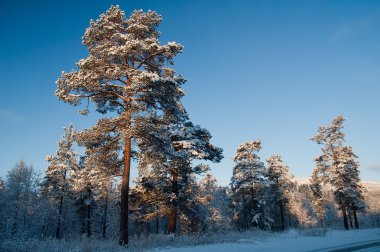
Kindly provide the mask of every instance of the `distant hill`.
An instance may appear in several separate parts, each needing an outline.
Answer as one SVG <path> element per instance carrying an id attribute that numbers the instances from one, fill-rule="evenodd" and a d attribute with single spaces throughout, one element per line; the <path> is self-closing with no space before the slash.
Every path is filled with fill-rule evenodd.
<path id="1" fill-rule="evenodd" d="M 376 182 L 363 181 L 362 184 L 368 191 L 368 193 L 373 194 L 373 193 L 378 194 L 376 193 L 380 194 L 380 183 Z M 297 184 L 301 185 L 304 184 L 310 184 L 309 178 L 295 178 L 294 181 L 298 183 Z"/>

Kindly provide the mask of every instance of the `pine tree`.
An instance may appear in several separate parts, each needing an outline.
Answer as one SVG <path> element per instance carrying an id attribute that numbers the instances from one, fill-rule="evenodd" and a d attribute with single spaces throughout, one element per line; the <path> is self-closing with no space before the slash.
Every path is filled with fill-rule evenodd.
<path id="1" fill-rule="evenodd" d="M 193 204 L 198 194 L 198 186 L 195 180 L 195 175 L 200 175 L 208 170 L 208 166 L 202 165 L 192 166 L 192 160 L 207 160 L 213 162 L 218 162 L 223 158 L 221 149 L 211 144 L 211 134 L 205 129 L 197 125 L 195 127 L 189 120 L 181 123 L 158 127 L 159 123 L 155 123 L 156 127 L 150 137 L 142 139 L 140 143 L 140 160 L 139 164 L 142 177 L 140 183 L 149 188 L 153 187 L 159 191 L 154 192 L 156 200 L 161 200 L 161 203 L 155 203 L 159 206 L 161 214 L 167 214 L 169 219 L 168 228 L 168 233 L 177 233 L 177 227 L 178 211 L 182 212 L 182 215 L 191 215 L 195 216 L 192 220 L 198 218 L 193 210 L 195 207 Z M 157 139 L 157 134 L 164 137 Z"/>
<path id="2" fill-rule="evenodd" d="M 335 196 L 339 199 L 343 198 L 347 205 L 347 208 L 350 224 L 352 228 L 351 212 L 353 214 L 356 228 L 359 228 L 359 225 L 357 217 L 357 211 L 365 211 L 366 205 L 363 193 L 365 191 L 360 182 L 359 171 L 359 164 L 357 160 L 358 157 L 353 153 L 351 146 L 343 146 L 336 148 L 337 165 L 336 166 L 336 176 L 333 176 L 332 180 L 332 184 L 336 186 Z"/>
<path id="3" fill-rule="evenodd" d="M 210 231 L 208 230 L 216 231 L 223 227 L 223 217 L 220 209 L 216 206 L 215 201 L 221 199 L 216 197 L 219 189 L 216 178 L 212 175 L 210 173 L 206 173 L 206 174 L 199 184 L 199 189 L 200 195 L 198 196 L 199 200 L 202 204 L 202 210 L 203 224 L 202 231 Z"/>
<path id="4" fill-rule="evenodd" d="M 67 73 L 63 72 L 57 83 L 56 95 L 62 100 L 73 105 L 79 105 L 82 100 L 90 100 L 95 103 L 97 111 L 104 114 L 111 113 L 114 117 L 108 121 L 113 125 L 109 129 L 116 134 L 122 142 L 124 155 L 121 193 L 120 232 L 119 244 L 128 244 L 128 206 L 129 182 L 133 141 L 142 129 L 137 126 L 142 124 L 149 113 L 163 114 L 170 121 L 179 121 L 187 116 L 179 100 L 184 94 L 180 86 L 184 83 L 184 79 L 176 75 L 174 70 L 169 67 L 173 62 L 174 57 L 182 51 L 182 46 L 174 42 L 170 42 L 165 45 L 160 45 L 158 26 L 163 18 L 154 11 L 142 12 L 141 10 L 133 12 L 129 19 L 125 18 L 125 13 L 117 6 L 112 6 L 109 10 L 95 21 L 91 20 L 90 25 L 83 38 L 83 44 L 88 48 L 89 56 L 77 63 L 78 70 Z M 88 113 L 87 109 L 81 113 Z"/>
<path id="5" fill-rule="evenodd" d="M 260 158 L 257 153 L 261 150 L 261 143 L 260 139 L 255 141 L 242 143 L 238 148 L 234 160 L 236 164 L 233 170 L 233 175 L 231 180 L 232 202 L 234 210 L 234 218 L 239 228 L 249 228 L 251 225 L 259 227 L 263 229 L 268 229 L 272 222 L 269 211 L 266 204 L 267 196 L 268 182 L 266 176 L 266 170 L 263 162 L 260 161 Z"/>
<path id="6" fill-rule="evenodd" d="M 267 159 L 268 165 L 266 175 L 269 181 L 270 185 L 270 194 L 274 201 L 274 206 L 278 206 L 280 212 L 281 226 L 281 230 L 285 230 L 285 213 L 288 207 L 291 190 L 292 183 L 291 181 L 292 177 L 289 173 L 289 167 L 283 164 L 281 156 L 277 155 L 273 155 Z"/>
<path id="7" fill-rule="evenodd" d="M 192 209 L 190 206 L 193 200 L 190 196 L 195 197 L 197 194 L 196 190 L 195 177 L 193 176 L 202 174 L 208 171 L 209 167 L 201 164 L 195 166 L 191 165 L 193 160 L 207 160 L 213 162 L 219 162 L 223 157 L 222 152 L 223 150 L 210 143 L 211 135 L 209 131 L 203 128 L 198 125 L 194 125 L 189 121 L 179 125 L 175 125 L 171 128 L 170 135 L 172 146 L 174 151 L 174 155 L 170 163 L 172 191 L 175 197 L 174 203 L 169 214 L 169 222 L 168 229 L 169 233 L 175 233 L 177 216 L 177 206 L 185 207 L 188 206 L 187 209 L 182 209 L 182 212 L 191 211 Z"/>
<path id="8" fill-rule="evenodd" d="M 49 163 L 43 183 L 43 190 L 46 190 L 47 197 L 58 205 L 58 213 L 55 236 L 57 239 L 61 238 L 61 233 L 63 213 L 64 200 L 67 199 L 72 184 L 71 182 L 72 178 L 79 170 L 78 153 L 74 151 L 73 146 L 75 142 L 74 136 L 76 132 L 73 125 L 70 123 L 70 127 L 64 128 L 65 134 L 59 142 L 59 146 L 55 156 L 48 155 L 46 159 Z"/>
<path id="9" fill-rule="evenodd" d="M 87 220 L 86 223 L 82 223 L 82 227 L 86 226 L 87 236 L 91 237 L 91 223 L 92 209 L 96 200 L 103 200 L 104 202 L 103 206 L 104 212 L 102 219 L 103 219 L 103 231 L 102 235 L 105 239 L 106 234 L 108 199 L 108 191 L 115 177 L 120 174 L 121 161 L 119 157 L 120 142 L 117 136 L 110 132 L 111 131 L 102 125 L 109 120 L 106 119 L 101 119 L 96 126 L 84 130 L 84 131 L 75 133 L 75 139 L 79 146 L 85 146 L 85 156 L 83 157 L 81 167 L 73 179 L 74 189 L 78 198 L 79 209 L 85 209 L 82 214 L 86 216 L 81 216 L 82 221 Z"/>
<path id="10" fill-rule="evenodd" d="M 334 189 L 335 198 L 342 212 L 344 225 L 347 230 L 349 229 L 348 221 L 351 208 L 356 208 L 351 206 L 351 202 L 358 202 L 358 205 L 361 210 L 365 208 L 364 202 L 362 199 L 362 190 L 359 177 L 357 157 L 352 151 L 351 146 L 343 146 L 344 139 L 345 135 L 342 130 L 345 119 L 343 115 L 339 115 L 327 126 L 319 127 L 316 135 L 311 139 L 318 144 L 324 145 L 321 155 L 315 159 L 317 166 L 314 172 L 320 176 L 321 180 L 326 183 L 331 183 Z"/>
<path id="11" fill-rule="evenodd" d="M 323 227 L 323 222 L 325 206 L 325 202 L 323 190 L 322 185 L 322 181 L 318 173 L 319 173 L 319 169 L 315 169 L 313 172 L 312 176 L 310 179 L 310 188 L 312 192 L 312 201 L 314 210 L 318 217 L 319 221 L 321 227 Z"/>

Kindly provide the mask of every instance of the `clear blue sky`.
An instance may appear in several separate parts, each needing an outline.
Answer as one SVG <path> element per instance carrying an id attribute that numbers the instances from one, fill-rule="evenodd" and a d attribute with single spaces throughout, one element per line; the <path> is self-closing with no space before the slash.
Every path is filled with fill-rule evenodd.
<path id="1" fill-rule="evenodd" d="M 347 118 L 345 129 L 348 144 L 353 146 L 360 159 L 363 180 L 380 181 L 380 10 L 380 1 L 226 1 L 222 0 L 210 1 L 199 0 L 177 1 L 170 0 L 150 1 L 34 1 L 1 0 L 0 5 L 0 176 L 4 177 L 7 172 L 21 157 L 42 172 L 46 167 L 45 156 L 54 153 L 65 126 L 72 122 L 79 129 L 92 125 L 97 118 L 96 111 L 86 117 L 76 114 L 78 109 L 60 101 L 54 96 L 55 82 L 62 70 L 69 71 L 75 67 L 75 62 L 86 56 L 86 49 L 81 43 L 81 38 L 91 19 L 95 19 L 112 4 L 119 4 L 128 16 L 134 9 L 156 10 L 165 18 L 160 28 L 163 42 L 175 41 L 185 45 L 184 53 L 176 59 L 176 70 L 187 78 L 188 82 L 184 87 L 187 94 L 184 103 L 194 123 L 199 124 L 211 131 L 215 144 L 223 148 L 225 159 L 219 164 L 212 164 L 213 171 L 220 183 L 226 185 L 230 180 L 233 164 L 232 157 L 240 142 L 258 139 L 263 141 L 262 159 L 279 152 L 296 177 L 309 177 L 314 166 L 313 157 L 320 153 L 319 146 L 309 140 L 316 131 L 317 127 L 329 123 L 338 113 L 343 113 Z"/>

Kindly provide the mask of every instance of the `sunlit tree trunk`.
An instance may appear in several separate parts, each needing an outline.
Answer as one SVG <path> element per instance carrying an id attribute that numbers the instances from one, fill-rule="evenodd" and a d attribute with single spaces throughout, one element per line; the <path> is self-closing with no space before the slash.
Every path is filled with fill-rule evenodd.
<path id="1" fill-rule="evenodd" d="M 124 152 L 124 169 L 122 179 L 121 193 L 120 216 L 120 234 L 119 245 L 128 245 L 128 224 L 129 192 L 129 181 L 130 177 L 131 155 L 131 141 L 130 132 L 127 132 L 125 139 Z M 130 110 L 126 112 L 127 131 L 131 126 L 131 112 Z"/>

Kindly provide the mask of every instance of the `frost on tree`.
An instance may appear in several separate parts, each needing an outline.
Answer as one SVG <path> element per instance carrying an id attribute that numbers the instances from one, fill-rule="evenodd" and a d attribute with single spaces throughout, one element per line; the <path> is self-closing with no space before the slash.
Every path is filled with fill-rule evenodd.
<path id="1" fill-rule="evenodd" d="M 211 144 L 211 135 L 207 130 L 195 125 L 188 121 L 180 123 L 158 128 L 154 132 L 149 138 L 143 138 L 140 142 L 140 160 L 139 164 L 141 177 L 139 183 L 145 190 L 149 190 L 150 194 L 156 195 L 150 198 L 144 197 L 151 203 L 155 203 L 157 211 L 154 211 L 154 216 L 158 215 L 158 211 L 169 219 L 168 228 L 168 233 L 177 233 L 178 219 L 185 220 L 189 221 L 180 226 L 192 226 L 193 230 L 197 227 L 200 221 L 199 216 L 195 209 L 199 206 L 195 205 L 199 189 L 194 176 L 201 174 L 208 170 L 208 166 L 202 165 L 192 165 L 192 160 L 207 160 L 213 162 L 218 162 L 223 158 L 221 149 Z M 156 133 L 163 137 L 157 139 Z"/>
<path id="2" fill-rule="evenodd" d="M 310 179 L 310 188 L 312 192 L 312 201 L 314 210 L 318 217 L 320 226 L 323 227 L 323 222 L 325 211 L 325 196 L 323 190 L 322 184 L 323 182 L 322 175 L 319 174 L 320 172 L 325 170 L 326 169 L 320 167 L 320 162 L 315 169 L 314 168 L 313 173 Z"/>
<path id="3" fill-rule="evenodd" d="M 39 176 L 32 166 L 27 165 L 22 159 L 6 174 L 5 191 L 4 189 L 5 204 L 1 205 L 1 209 L 6 211 L 3 212 L 6 218 L 5 220 L 1 220 L 0 224 L 4 224 L 8 228 L 8 232 L 5 232 L 4 236 L 0 237 L 0 240 L 7 238 L 22 240 L 29 236 L 33 235 L 33 231 L 37 231 L 35 229 L 31 229 L 33 218 L 37 215 L 35 210 L 37 198 L 36 190 L 39 183 Z"/>
<path id="4" fill-rule="evenodd" d="M 224 229 L 230 228 L 230 220 L 227 211 L 229 199 L 227 197 L 225 189 L 217 185 L 217 181 L 215 177 L 208 173 L 207 173 L 200 182 L 199 194 L 198 198 L 201 203 L 201 217 L 203 217 L 203 222 L 202 231 L 207 232 L 216 232 L 220 231 Z"/>
<path id="5" fill-rule="evenodd" d="M 231 198 L 234 211 L 234 218 L 237 225 L 240 228 L 246 229 L 252 226 L 258 227 L 264 229 L 268 229 L 273 221 L 270 216 L 269 209 L 267 206 L 267 193 L 268 185 L 266 177 L 266 170 L 263 162 L 261 162 L 258 153 L 261 148 L 261 141 L 259 140 L 249 142 L 245 142 L 238 147 L 234 160 L 236 164 L 233 170 L 233 175 L 231 181 L 231 187 L 232 193 Z"/>
<path id="6" fill-rule="evenodd" d="M 270 193 L 272 200 L 273 207 L 278 209 L 271 210 L 275 213 L 277 213 L 279 209 L 280 223 L 280 229 L 283 230 L 285 229 L 285 218 L 286 214 L 291 214 L 296 211 L 292 211 L 295 207 L 291 197 L 293 184 L 290 180 L 294 177 L 289 173 L 289 167 L 283 164 L 281 156 L 277 155 L 273 155 L 267 159 L 268 165 L 266 175 L 269 182 Z M 273 219 L 275 220 L 278 215 L 274 213 Z"/>
<path id="7" fill-rule="evenodd" d="M 319 209 L 320 213 L 317 215 L 321 215 L 321 195 L 315 184 L 319 184 L 322 182 L 329 183 L 333 186 L 335 198 L 342 212 L 344 227 L 349 230 L 349 220 L 352 227 L 352 215 L 354 215 L 355 225 L 358 229 L 359 226 L 357 216 L 357 211 L 363 211 L 365 208 L 365 204 L 363 194 L 363 188 L 360 183 L 357 156 L 353 152 L 351 146 L 343 146 L 344 139 L 345 135 L 342 130 L 345 119 L 343 115 L 339 115 L 332 121 L 331 125 L 319 127 L 317 133 L 312 139 L 315 143 L 322 145 L 322 154 L 315 159 L 317 165 L 313 173 L 312 181 L 314 185 L 314 196 L 317 201 L 315 204 Z"/>
<path id="8" fill-rule="evenodd" d="M 106 238 L 107 222 L 107 216 L 109 196 L 109 191 L 115 177 L 119 175 L 122 162 L 119 158 L 120 140 L 118 136 L 109 128 L 112 124 L 109 119 L 101 119 L 95 126 L 76 133 L 75 138 L 79 146 L 85 147 L 85 156 L 82 157 L 81 167 L 73 179 L 73 189 L 78 200 L 79 210 L 81 214 L 80 218 L 82 223 L 82 233 L 86 233 L 89 238 L 92 232 L 91 226 L 92 223 L 91 218 L 94 212 L 92 209 L 96 201 L 103 201 L 102 232 L 102 237 Z"/>
<path id="9" fill-rule="evenodd" d="M 135 139 L 141 129 L 137 126 L 142 124 L 149 114 L 163 115 L 167 121 L 181 121 L 186 115 L 180 100 L 184 93 L 180 86 L 185 82 L 182 77 L 177 75 L 171 67 L 174 57 L 182 51 L 182 46 L 174 42 L 170 42 L 164 45 L 159 42 L 159 34 L 158 27 L 162 19 L 155 11 L 149 11 L 145 13 L 140 10 L 135 12 L 127 19 L 124 12 L 117 6 L 112 6 L 109 10 L 95 21 L 91 20 L 90 26 L 86 31 L 83 38 L 83 44 L 88 48 L 88 57 L 77 62 L 77 69 L 68 73 L 64 72 L 57 81 L 56 95 L 62 100 L 73 105 L 78 105 L 83 101 L 92 101 L 95 105 L 98 112 L 111 115 L 115 127 L 111 130 L 120 136 L 123 145 L 124 159 L 121 193 L 120 234 L 120 244 L 128 244 L 128 199 L 130 168 L 133 138 Z M 88 113 L 87 108 L 81 113 Z"/>
<path id="10" fill-rule="evenodd" d="M 48 155 L 46 159 L 49 164 L 43 184 L 43 190 L 45 190 L 49 200 L 54 202 L 57 206 L 58 212 L 58 218 L 56 226 L 56 231 L 55 235 L 57 239 L 61 238 L 62 221 L 64 201 L 67 196 L 69 190 L 71 186 L 71 182 L 72 178 L 79 169 L 78 153 L 73 150 L 74 139 L 75 131 L 74 127 L 71 123 L 70 126 L 64 129 L 65 133 L 61 140 L 59 142 L 59 146 L 55 156 Z"/>

